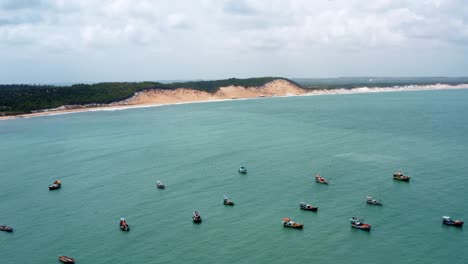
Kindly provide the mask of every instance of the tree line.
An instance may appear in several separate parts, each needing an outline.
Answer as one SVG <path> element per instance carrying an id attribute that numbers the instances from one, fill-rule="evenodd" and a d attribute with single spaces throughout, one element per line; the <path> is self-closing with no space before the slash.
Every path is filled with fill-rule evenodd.
<path id="1" fill-rule="evenodd" d="M 55 108 L 66 105 L 107 104 L 124 100 L 130 98 L 137 92 L 154 89 L 172 90 L 178 88 L 186 88 L 214 93 L 221 87 L 233 85 L 247 87 L 256 87 L 261 86 L 271 81 L 285 78 L 268 77 L 256 78 L 240 79 L 234 78 L 222 80 L 179 82 L 165 84 L 158 82 L 106 82 L 94 84 L 77 84 L 69 86 L 18 84 L 0 85 L 0 115 L 13 115 L 29 113 L 40 110 Z"/>

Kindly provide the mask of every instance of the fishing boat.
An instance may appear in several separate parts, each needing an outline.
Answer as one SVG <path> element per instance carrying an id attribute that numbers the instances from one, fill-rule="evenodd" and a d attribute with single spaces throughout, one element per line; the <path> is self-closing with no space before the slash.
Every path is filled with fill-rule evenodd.
<path id="1" fill-rule="evenodd" d="M 247 174 L 247 168 L 243 166 L 242 165 L 239 169 L 239 173 L 243 174 Z"/>
<path id="2" fill-rule="evenodd" d="M 75 263 L 75 259 L 67 256 L 59 256 L 59 261 L 63 263 Z"/>
<path id="3" fill-rule="evenodd" d="M 201 223 L 202 221 L 202 219 L 199 213 L 197 212 L 199 211 L 194 211 L 193 214 L 192 218 L 194 223 Z"/>
<path id="4" fill-rule="evenodd" d="M 120 218 L 120 222 L 119 225 L 121 230 L 124 231 L 129 231 L 130 229 L 130 228 L 128 224 L 125 219 L 126 218 Z"/>
<path id="5" fill-rule="evenodd" d="M 456 226 L 460 227 L 463 226 L 464 222 L 460 220 L 453 220 L 448 216 L 443 216 L 442 219 L 442 223 L 446 225 Z"/>
<path id="6" fill-rule="evenodd" d="M 165 185 L 160 181 L 157 181 L 156 184 L 156 188 L 161 189 L 165 189 Z"/>
<path id="7" fill-rule="evenodd" d="M 350 219 L 351 225 L 352 227 L 363 230 L 368 231 L 371 229 L 371 225 L 362 222 L 363 220 L 364 219 L 355 218 L 357 217 L 353 217 Z"/>
<path id="8" fill-rule="evenodd" d="M 399 172 L 394 172 L 393 175 L 393 179 L 403 181 L 408 181 L 410 180 L 410 176 L 407 176 L 402 173 L 403 172 L 397 171 Z"/>
<path id="9" fill-rule="evenodd" d="M 55 190 L 61 188 L 61 181 L 59 180 L 57 180 L 52 183 L 54 184 L 49 185 L 49 190 Z"/>
<path id="10" fill-rule="evenodd" d="M 295 222 L 293 221 L 289 218 L 285 218 L 281 219 L 283 220 L 283 226 L 286 227 L 298 229 L 302 229 L 303 228 L 303 224 L 301 223 Z"/>
<path id="11" fill-rule="evenodd" d="M 310 211 L 316 211 L 319 209 L 317 208 L 319 207 L 315 206 L 308 204 L 304 203 L 306 202 L 301 202 L 300 205 L 300 209 Z"/>
<path id="12" fill-rule="evenodd" d="M 0 231 L 11 232 L 13 231 L 13 228 L 5 225 L 0 225 Z"/>
<path id="13" fill-rule="evenodd" d="M 324 184 L 328 184 L 327 180 L 324 178 L 319 174 L 318 173 L 315 177 L 315 181 L 318 183 Z"/>
<path id="14" fill-rule="evenodd" d="M 380 205 L 381 207 L 382 203 L 381 202 L 377 200 L 370 196 L 367 196 L 366 199 L 366 203 L 372 205 Z"/>
<path id="15" fill-rule="evenodd" d="M 226 205 L 233 206 L 234 204 L 235 203 L 231 200 L 225 195 L 224 194 L 223 204 Z"/>

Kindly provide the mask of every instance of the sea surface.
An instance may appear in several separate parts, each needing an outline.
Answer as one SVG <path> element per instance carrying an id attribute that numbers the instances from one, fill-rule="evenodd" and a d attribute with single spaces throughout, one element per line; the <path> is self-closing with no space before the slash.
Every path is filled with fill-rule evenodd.
<path id="1" fill-rule="evenodd" d="M 269 263 L 448 263 L 468 263 L 468 239 L 466 229 L 441 225 L 441 217 L 445 215 L 468 221 L 468 90 L 449 90 L 274 98 L 177 105 L 117 111 L 90 112 L 0 121 L 0 223 L 14 227 L 14 233 L 0 232 L 0 263 L 58 263 L 58 255 L 73 256 L 79 263 Z M 373 227 L 370 232 L 350 228 L 349 218 L 353 216 L 361 217 Z M 284 216 L 304 224 L 304 230 L 283 228 L 281 221 Z M 394 181 L 391 174 L 398 169 L 411 177 L 410 183 Z M 319 206 L 318 212 L 301 211 L 298 204 L 302 201 Z M 382 207 L 366 205 L 365 198 L 370 194 L 384 203 Z M 118 230 L 118 222 L 124 216 L 132 229 L 127 233 Z M 62 189 L 49 192 L 48 185 L 57 179 L 62 180 Z M 328 186 L 315 183 L 314 176 L 317 172 L 330 181 Z M 192 223 L 191 215 L 197 209 L 204 220 L 200 225 Z M 232 207 L 222 205 L 223 194 L 229 196 L 236 204 Z M 154 188 L 157 179 L 167 184 L 165 191 Z M 248 175 L 238 175 L 238 168 L 243 165 L 248 168 Z"/>

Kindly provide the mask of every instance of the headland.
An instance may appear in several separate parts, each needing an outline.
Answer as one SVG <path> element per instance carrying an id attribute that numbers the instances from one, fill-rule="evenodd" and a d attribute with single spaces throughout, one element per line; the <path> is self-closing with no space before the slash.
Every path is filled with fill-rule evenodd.
<path id="1" fill-rule="evenodd" d="M 70 87 L 41 86 L 37 87 L 31 87 L 27 85 L 8 89 L 1 89 L 6 87 L 0 86 L 0 93 L 5 93 L 1 107 L 0 120 L 62 114 L 89 111 L 112 111 L 125 109 L 187 103 L 191 103 L 267 97 L 290 96 L 306 96 L 340 94 L 431 90 L 468 89 L 468 84 L 460 83 L 447 83 L 394 85 L 385 87 L 368 85 L 370 86 L 339 88 L 339 86 L 331 88 L 305 86 L 285 78 L 264 77 L 260 78 L 240 79 L 230 79 L 214 81 L 186 82 L 166 84 L 148 82 L 138 83 L 102 83 L 91 85 L 74 85 Z M 26 93 L 29 92 L 29 98 L 21 98 Z M 39 105 L 30 104 L 30 102 L 41 102 Z"/>

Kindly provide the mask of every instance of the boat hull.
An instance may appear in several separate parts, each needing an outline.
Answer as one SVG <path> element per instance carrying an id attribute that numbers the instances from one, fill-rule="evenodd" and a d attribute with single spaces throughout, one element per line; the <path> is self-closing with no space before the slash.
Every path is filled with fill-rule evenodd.
<path id="1" fill-rule="evenodd" d="M 363 224 L 359 225 L 351 224 L 352 227 L 358 229 L 366 231 L 370 231 L 371 230 L 371 226 L 367 224 Z"/>
<path id="2" fill-rule="evenodd" d="M 61 185 L 55 184 L 51 184 L 53 185 L 49 185 L 49 190 L 54 190 L 62 188 L 61 187 Z"/>
<path id="3" fill-rule="evenodd" d="M 408 177 L 393 177 L 394 180 L 402 181 L 409 182 L 410 180 L 410 178 Z"/>
<path id="4" fill-rule="evenodd" d="M 299 209 L 307 211 L 314 211 L 314 212 L 318 210 L 318 207 L 302 207 Z"/>
<path id="5" fill-rule="evenodd" d="M 462 227 L 464 223 L 463 221 L 455 221 L 451 222 L 443 221 L 443 224 L 451 226 L 460 227 Z"/>
<path id="6" fill-rule="evenodd" d="M 247 174 L 247 170 L 246 167 L 243 166 L 239 168 L 238 172 L 242 174 Z"/>
<path id="7" fill-rule="evenodd" d="M 4 226 L 0 226 L 0 231 L 9 232 L 13 232 L 13 228 L 11 227 L 6 226 L 2 225 Z"/>
<path id="8" fill-rule="evenodd" d="M 283 226 L 288 228 L 299 229 L 303 229 L 303 224 L 289 225 L 286 223 L 284 223 Z"/>

